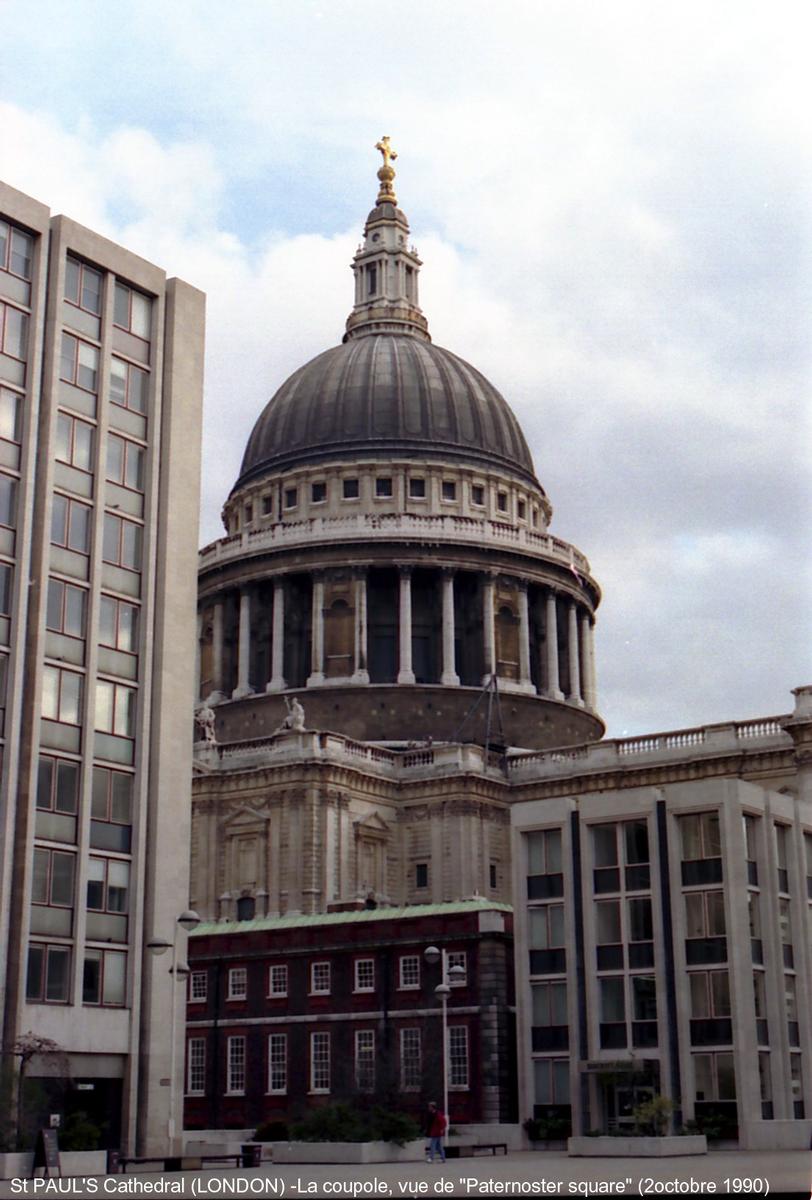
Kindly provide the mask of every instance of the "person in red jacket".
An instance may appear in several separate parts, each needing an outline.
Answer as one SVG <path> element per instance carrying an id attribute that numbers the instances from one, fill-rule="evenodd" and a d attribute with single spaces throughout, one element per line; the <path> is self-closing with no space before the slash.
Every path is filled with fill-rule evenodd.
<path id="1" fill-rule="evenodd" d="M 445 1154 L 443 1139 L 448 1123 L 446 1114 L 438 1110 L 436 1102 L 431 1101 L 428 1105 L 425 1121 L 425 1133 L 429 1140 L 427 1148 L 427 1161 L 433 1162 L 435 1153 L 439 1154 L 440 1161 L 445 1163 Z"/>

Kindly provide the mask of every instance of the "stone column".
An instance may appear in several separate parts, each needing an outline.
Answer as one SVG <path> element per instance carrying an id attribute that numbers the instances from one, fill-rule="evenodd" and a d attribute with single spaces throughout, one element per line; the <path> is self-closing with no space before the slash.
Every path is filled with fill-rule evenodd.
<path id="1" fill-rule="evenodd" d="M 483 686 L 488 684 L 496 673 L 495 620 L 495 579 L 493 575 L 489 574 L 484 577 L 483 594 L 483 633 L 484 665 Z"/>
<path id="2" fill-rule="evenodd" d="M 370 682 L 368 668 L 367 576 L 366 571 L 361 571 L 354 579 L 355 631 L 354 644 L 354 670 L 351 682 L 358 684 L 366 684 Z"/>
<path id="3" fill-rule="evenodd" d="M 452 569 L 442 568 L 442 665 L 441 684 L 445 686 L 457 686 L 461 683 L 455 668 L 455 615 L 454 592 L 454 573 Z"/>
<path id="4" fill-rule="evenodd" d="M 197 615 L 197 623 L 196 650 L 194 694 L 196 704 L 201 698 L 201 648 L 203 628 L 203 614 L 199 611 Z"/>
<path id="5" fill-rule="evenodd" d="M 530 639 L 528 601 L 528 587 L 526 582 L 519 580 L 518 589 L 519 629 L 519 685 L 526 690 L 533 691 L 530 668 Z"/>
<path id="6" fill-rule="evenodd" d="M 546 694 L 553 699 L 560 700 L 564 697 L 559 684 L 559 668 L 556 597 L 554 591 L 548 590 L 546 598 Z"/>
<path id="7" fill-rule="evenodd" d="M 595 700 L 592 669 L 591 652 L 591 625 L 589 613 L 583 610 L 580 619 L 580 649 L 583 679 L 583 698 L 587 708 L 595 709 Z"/>
<path id="8" fill-rule="evenodd" d="M 238 657 L 238 674 L 237 685 L 232 694 L 232 698 L 239 699 L 252 693 L 249 676 L 250 672 L 250 641 L 251 597 L 248 588 L 242 588 L 240 596 Z"/>
<path id="9" fill-rule="evenodd" d="M 223 699 L 223 663 L 224 641 L 224 606 L 222 598 L 214 602 L 213 615 L 212 638 L 212 699 L 216 701 Z"/>
<path id="10" fill-rule="evenodd" d="M 593 710 L 597 710 L 598 699 L 597 694 L 597 686 L 594 631 L 595 632 L 594 620 L 590 620 L 588 624 L 587 633 L 587 638 L 589 650 L 589 679 L 591 698 L 591 706 Z"/>
<path id="11" fill-rule="evenodd" d="M 284 586 L 284 581 L 283 577 L 276 577 L 274 581 L 272 625 L 271 668 L 271 678 L 266 687 L 266 692 L 275 692 L 285 690 L 287 686 L 284 676 L 284 607 L 285 603 Z"/>
<path id="12" fill-rule="evenodd" d="M 319 572 L 313 575 L 312 586 L 311 654 L 311 673 L 307 680 L 307 687 L 316 686 L 325 682 L 324 671 L 324 580 Z"/>
<path id="13" fill-rule="evenodd" d="M 412 604 L 411 581 L 411 568 L 402 566 L 399 570 L 399 671 L 397 677 L 397 684 L 415 684 L 415 679 L 412 663 Z"/>
<path id="14" fill-rule="evenodd" d="M 580 667 L 578 637 L 578 616 L 576 603 L 571 601 L 568 612 L 568 648 L 569 670 L 569 686 L 567 699 L 578 704 L 583 704 L 580 683 Z"/>

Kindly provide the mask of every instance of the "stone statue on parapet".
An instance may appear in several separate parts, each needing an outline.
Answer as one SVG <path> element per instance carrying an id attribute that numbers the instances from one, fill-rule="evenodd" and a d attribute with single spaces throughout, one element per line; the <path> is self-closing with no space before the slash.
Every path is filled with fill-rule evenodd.
<path id="1" fill-rule="evenodd" d="M 207 745 L 217 745 L 215 726 L 215 711 L 205 702 L 195 710 L 195 722 L 201 731 L 202 737 L 200 740 L 204 741 Z"/>
<path id="2" fill-rule="evenodd" d="M 276 734 L 284 732 L 303 732 L 305 727 L 304 723 L 305 717 L 304 708 L 295 695 L 290 701 L 286 695 L 284 699 L 287 711 L 287 715 L 281 724 L 274 732 Z"/>

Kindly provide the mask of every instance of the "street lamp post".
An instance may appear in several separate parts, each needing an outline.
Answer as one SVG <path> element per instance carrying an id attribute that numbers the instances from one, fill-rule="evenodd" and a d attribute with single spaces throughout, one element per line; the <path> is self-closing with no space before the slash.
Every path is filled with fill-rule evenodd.
<path id="1" fill-rule="evenodd" d="M 429 965 L 441 961 L 442 965 L 442 975 L 440 984 L 435 988 L 435 994 L 439 996 L 441 1000 L 442 1032 L 442 1050 L 443 1066 L 442 1070 L 443 1086 L 443 1112 L 449 1125 L 450 1121 L 448 1103 L 448 1079 L 449 1069 L 448 1058 L 449 1054 L 448 1037 L 448 1014 L 447 1007 L 451 986 L 451 980 L 464 976 L 465 972 L 463 967 L 456 965 L 449 968 L 448 963 L 448 953 L 445 949 L 441 950 L 432 945 L 424 949 L 424 959 Z"/>
<path id="2" fill-rule="evenodd" d="M 173 1154 L 175 1150 L 176 1125 L 175 1121 L 176 1059 L 177 1055 L 176 1050 L 177 1005 L 176 986 L 178 979 L 186 979 L 189 974 L 188 964 L 179 960 L 179 940 L 181 929 L 188 933 L 201 922 L 197 913 L 191 910 L 186 910 L 177 917 L 172 943 L 163 938 L 154 937 L 147 943 L 147 947 L 156 957 L 164 954 L 169 949 L 173 950 L 169 972 L 172 978 L 171 990 L 170 1041 L 169 1104 L 167 1122 L 168 1153 Z"/>

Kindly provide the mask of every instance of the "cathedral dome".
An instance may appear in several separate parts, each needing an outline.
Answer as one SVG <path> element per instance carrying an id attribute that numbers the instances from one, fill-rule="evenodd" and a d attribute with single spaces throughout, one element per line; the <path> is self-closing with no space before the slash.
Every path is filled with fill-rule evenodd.
<path id="1" fill-rule="evenodd" d="M 267 472 L 296 463 L 303 465 L 350 455 L 375 457 L 396 454 L 440 457 L 513 472 L 537 487 L 532 459 L 517 419 L 500 393 L 478 370 L 454 354 L 410 333 L 375 332 L 351 338 L 319 355 L 295 372 L 278 390 L 259 417 L 248 440 L 237 488 Z"/>

